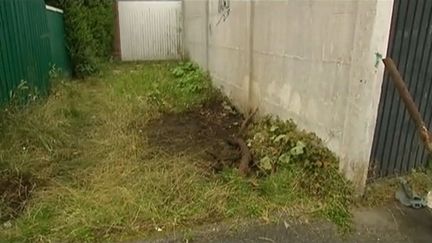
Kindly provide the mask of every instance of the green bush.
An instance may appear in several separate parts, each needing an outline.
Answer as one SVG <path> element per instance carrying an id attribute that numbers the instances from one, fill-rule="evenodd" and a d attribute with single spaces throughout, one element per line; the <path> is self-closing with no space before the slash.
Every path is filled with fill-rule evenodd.
<path id="1" fill-rule="evenodd" d="M 101 63 L 109 59 L 112 51 L 112 47 L 114 32 L 114 21 L 113 0 L 46 0 L 47 4 L 62 8 L 64 12 L 67 44 L 69 49 L 74 69 L 74 75 L 80 77 L 84 77 L 95 72 L 99 69 Z"/>
<path id="2" fill-rule="evenodd" d="M 328 188 L 335 188 L 336 190 L 347 189 L 343 194 L 348 197 L 350 195 L 349 184 L 338 172 L 339 160 L 334 153 L 330 151 L 316 135 L 303 130 L 298 129 L 295 123 L 292 120 L 284 121 L 277 118 L 266 117 L 253 127 L 248 141 L 255 158 L 258 162 L 257 165 L 260 173 L 266 175 L 272 174 L 277 170 L 284 168 L 290 170 L 302 170 L 306 176 L 299 177 L 299 185 L 312 196 L 324 197 L 331 196 L 333 192 Z M 340 187 L 339 185 L 346 185 Z"/>
<path id="3" fill-rule="evenodd" d="M 190 62 L 182 62 L 172 70 L 172 73 L 176 79 L 177 84 L 177 88 L 185 92 L 193 94 L 194 93 L 198 93 L 205 89 L 209 89 L 211 86 L 210 78 L 208 76 L 197 64 Z"/>
<path id="4" fill-rule="evenodd" d="M 343 231 L 350 229 L 350 222 L 351 216 L 349 209 L 352 198 L 352 185 L 339 172 L 339 160 L 336 155 L 327 148 L 321 139 L 314 134 L 299 129 L 295 123 L 290 120 L 286 121 L 268 116 L 260 120 L 249 132 L 247 141 L 258 167 L 258 174 L 265 179 L 260 189 L 277 203 L 285 202 L 291 197 L 308 201 L 317 202 L 316 214 L 323 216 L 340 226 Z"/>

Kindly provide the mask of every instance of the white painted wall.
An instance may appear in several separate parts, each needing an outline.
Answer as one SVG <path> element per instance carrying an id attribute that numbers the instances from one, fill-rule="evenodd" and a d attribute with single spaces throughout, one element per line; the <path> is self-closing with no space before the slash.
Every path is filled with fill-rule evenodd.
<path id="1" fill-rule="evenodd" d="M 262 115 L 269 113 L 287 119 L 292 118 L 300 127 L 316 133 L 341 157 L 341 171 L 361 190 L 365 184 L 381 89 L 383 65 L 377 57 L 376 52 L 385 57 L 390 29 L 393 0 L 346 0 L 342 1 L 326 0 L 297 0 L 275 1 L 270 0 L 240 1 L 230 1 L 230 14 L 226 20 L 219 22 L 221 16 L 217 9 L 218 0 L 184 0 L 185 49 L 191 59 L 196 60 L 204 67 L 208 68 L 214 80 L 234 101 L 243 110 L 258 106 Z M 189 12 L 201 17 L 189 17 Z"/>
<path id="2" fill-rule="evenodd" d="M 182 38 L 181 31 L 183 23 L 181 17 L 181 13 L 182 9 L 180 1 L 118 1 L 119 22 L 121 53 L 121 59 L 126 61 L 135 60 L 156 60 L 177 59 L 181 57 L 182 51 Z"/>

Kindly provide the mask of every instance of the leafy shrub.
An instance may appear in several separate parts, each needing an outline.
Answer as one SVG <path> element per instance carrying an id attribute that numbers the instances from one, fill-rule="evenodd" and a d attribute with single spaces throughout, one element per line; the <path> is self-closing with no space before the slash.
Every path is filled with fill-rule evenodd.
<path id="1" fill-rule="evenodd" d="M 172 70 L 172 73 L 176 79 L 176 84 L 177 88 L 183 91 L 191 94 L 201 92 L 201 91 L 210 87 L 209 77 L 198 65 L 191 62 L 182 62 L 176 67 Z"/>
<path id="2" fill-rule="evenodd" d="M 162 78 L 160 76 L 164 73 L 161 71 L 153 72 L 153 74 L 145 77 L 149 82 L 147 81 L 148 89 L 145 96 L 148 103 L 159 111 L 182 111 L 204 103 L 220 96 L 217 90 L 212 87 L 209 75 L 197 65 L 192 62 L 172 62 L 164 64 L 158 63 L 151 64 L 150 66 L 159 70 L 168 70 L 168 75 Z M 143 82 L 144 77 L 139 76 L 140 83 L 145 84 L 146 82 Z"/>
<path id="3" fill-rule="evenodd" d="M 248 135 L 248 144 L 254 156 L 258 169 L 258 173 L 264 175 L 262 190 L 268 193 L 273 193 L 269 197 L 273 198 L 276 202 L 286 201 L 289 195 L 294 198 L 309 198 L 308 200 L 316 201 L 320 208 L 315 212 L 329 219 L 341 227 L 342 230 L 349 230 L 349 223 L 351 216 L 349 209 L 351 200 L 352 190 L 351 184 L 340 174 L 338 168 L 339 160 L 323 143 L 315 134 L 298 129 L 295 123 L 291 120 L 283 121 L 277 118 L 266 117 L 253 127 Z"/>
<path id="4" fill-rule="evenodd" d="M 67 42 L 71 57 L 75 76 L 82 77 L 86 76 L 95 72 L 99 69 L 100 63 L 109 58 L 112 50 L 114 23 L 113 0 L 46 0 L 46 3 L 63 9 L 64 13 Z"/>
<path id="5" fill-rule="evenodd" d="M 257 165 L 261 173 L 266 174 L 270 174 L 281 168 L 303 170 L 306 175 L 299 178 L 301 186 L 310 194 L 314 196 L 327 196 L 329 192 L 328 189 L 332 186 L 324 184 L 328 181 L 330 183 L 341 182 L 340 184 L 345 184 L 350 185 L 345 180 L 338 172 L 339 159 L 329 150 L 315 134 L 299 130 L 294 122 L 290 121 L 283 121 L 276 118 L 267 117 L 258 123 L 252 130 L 248 142 L 258 163 Z M 351 194 L 347 191 L 347 195 Z M 330 179 L 336 181 L 329 181 Z"/>

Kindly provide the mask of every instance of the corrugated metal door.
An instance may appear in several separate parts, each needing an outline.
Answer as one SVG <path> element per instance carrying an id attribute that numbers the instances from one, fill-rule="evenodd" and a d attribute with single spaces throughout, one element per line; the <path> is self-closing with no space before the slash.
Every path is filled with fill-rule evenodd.
<path id="1" fill-rule="evenodd" d="M 72 67 L 70 57 L 67 48 L 66 48 L 64 19 L 62 10 L 49 6 L 47 6 L 47 17 L 48 27 L 50 34 L 50 42 L 52 58 L 52 65 L 65 76 L 72 76 Z"/>
<path id="2" fill-rule="evenodd" d="M 405 81 L 412 96 L 428 126 L 432 128 L 432 47 L 432 0 L 395 0 L 393 16 L 393 21 L 388 52 L 390 57 L 394 60 Z M 391 80 L 386 74 L 384 79 L 374 142 L 371 158 L 374 166 L 372 177 L 381 177 L 390 175 L 408 173 L 411 169 L 424 166 L 428 159 L 426 151 L 418 136 L 414 122 L 410 118 Z"/>
<path id="3" fill-rule="evenodd" d="M 182 22 L 181 19 L 181 1 L 118 1 L 119 24 L 120 36 L 121 56 L 122 60 L 154 60 L 177 59 L 181 57 L 182 44 L 181 31 Z"/>
<path id="4" fill-rule="evenodd" d="M 42 91 L 46 91 L 48 87 L 48 81 L 49 63 L 51 58 L 49 37 L 49 33 L 47 25 L 45 5 L 44 0 L 0 0 L 0 103 L 6 102 L 10 98 L 10 94 L 23 80 Z"/>

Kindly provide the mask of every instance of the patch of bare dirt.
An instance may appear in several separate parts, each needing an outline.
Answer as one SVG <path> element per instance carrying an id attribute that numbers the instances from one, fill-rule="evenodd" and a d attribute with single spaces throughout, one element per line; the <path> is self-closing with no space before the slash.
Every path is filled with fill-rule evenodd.
<path id="1" fill-rule="evenodd" d="M 6 172 L 0 172 L 0 222 L 6 221 L 16 217 L 24 210 L 26 205 L 29 198 L 36 185 L 35 180 L 29 173 L 25 173 L 5 171 Z"/>
<path id="2" fill-rule="evenodd" d="M 208 160 L 215 162 L 210 166 L 217 171 L 227 163 L 233 163 L 242 157 L 238 148 L 229 144 L 229 140 L 237 135 L 243 120 L 243 116 L 227 103 L 223 101 L 217 100 L 181 113 L 165 113 L 156 119 L 149 121 L 146 128 L 148 140 L 150 144 L 159 148 L 170 155 L 189 153 L 196 153 L 202 156 Z"/>

